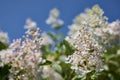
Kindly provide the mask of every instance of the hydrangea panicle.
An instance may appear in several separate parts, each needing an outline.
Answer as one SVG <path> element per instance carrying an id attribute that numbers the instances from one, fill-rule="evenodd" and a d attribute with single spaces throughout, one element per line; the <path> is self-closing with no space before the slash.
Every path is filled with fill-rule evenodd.
<path id="1" fill-rule="evenodd" d="M 94 38 L 93 33 L 89 33 L 87 30 L 87 27 L 85 26 L 81 26 L 81 27 L 77 33 L 78 34 L 74 34 L 77 36 L 73 38 L 72 36 L 72 41 L 70 36 L 67 40 L 68 40 L 68 43 L 70 39 L 72 42 L 72 46 L 73 44 L 76 48 L 75 52 L 72 55 L 68 56 L 67 61 L 68 64 L 69 62 L 72 66 L 71 65 L 71 69 L 75 70 L 75 72 L 80 76 L 78 77 L 82 77 L 88 73 L 95 70 L 97 72 L 101 71 L 103 68 L 101 54 L 101 47 L 98 43 Z"/>
<path id="2" fill-rule="evenodd" d="M 31 20 L 26 22 L 28 23 L 26 24 L 29 24 L 29 26 L 27 26 L 26 36 L 24 36 L 24 37 L 13 41 L 12 45 L 11 43 L 10 46 L 11 51 L 8 56 L 8 52 L 4 52 L 5 56 L 2 57 L 3 63 L 7 64 L 8 63 L 12 64 L 11 65 L 11 67 L 9 71 L 10 71 L 9 78 L 11 80 L 19 79 L 20 80 L 30 80 L 28 79 L 37 80 L 41 80 L 40 77 L 41 76 L 37 76 L 41 73 L 41 67 L 38 65 L 45 62 L 45 61 L 42 57 L 42 53 L 40 49 L 41 47 L 41 43 L 42 45 L 41 41 L 42 39 L 40 37 L 40 29 L 35 26 L 37 25 L 34 25 L 34 21 L 33 23 Z M 7 62 L 6 61 L 7 59 Z"/>

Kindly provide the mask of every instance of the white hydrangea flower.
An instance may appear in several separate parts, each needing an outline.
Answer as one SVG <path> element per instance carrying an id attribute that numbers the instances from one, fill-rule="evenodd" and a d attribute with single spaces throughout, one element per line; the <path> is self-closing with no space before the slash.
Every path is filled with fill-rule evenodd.
<path id="1" fill-rule="evenodd" d="M 8 44 L 9 42 L 8 34 L 4 32 L 0 31 L 0 42 L 5 43 L 3 44 Z"/>
<path id="2" fill-rule="evenodd" d="M 67 58 L 68 62 L 66 63 L 71 63 L 72 65 L 72 67 L 71 68 L 75 70 L 78 75 L 79 73 L 79 76 L 82 76 L 94 70 L 97 72 L 101 71 L 103 67 L 102 63 L 101 54 L 104 50 L 104 48 L 106 48 L 112 45 L 115 45 L 120 43 L 120 21 L 118 21 L 118 20 L 111 23 L 108 23 L 107 18 L 102 14 L 104 13 L 102 9 L 100 9 L 98 5 L 96 5 L 91 9 L 86 9 L 85 13 L 83 13 L 78 16 L 74 19 L 74 23 L 70 26 L 69 27 L 70 30 L 69 35 L 65 39 L 77 49 L 74 53 Z"/>
<path id="3" fill-rule="evenodd" d="M 87 31 L 92 32 L 93 32 L 96 39 L 100 41 L 99 43 L 101 43 L 101 40 L 104 44 L 105 42 L 105 40 L 106 38 L 104 34 L 103 28 L 106 28 L 108 24 L 107 21 L 107 19 L 104 15 L 103 17 L 103 13 L 104 13 L 102 9 L 100 9 L 98 5 L 94 5 L 92 9 L 86 9 L 85 12 L 80 14 L 81 15 L 76 16 L 75 20 L 74 18 L 74 23 L 70 26 L 69 27 L 70 30 L 69 33 L 70 36 L 76 34 L 77 31 L 78 33 L 78 30 L 82 27 L 80 26 L 84 26 L 83 25 L 87 27 Z"/>
<path id="4" fill-rule="evenodd" d="M 46 21 L 46 23 L 53 26 L 53 28 L 58 28 L 64 24 L 64 22 L 59 18 L 59 14 L 60 14 L 58 10 L 59 9 L 53 8 L 50 12 L 49 17 Z"/>
<path id="5" fill-rule="evenodd" d="M 104 13 L 102 9 L 99 9 L 101 8 L 97 5 L 96 5 L 91 8 L 93 9 L 86 9 L 85 12 L 79 15 L 74 19 L 74 23 L 73 24 L 69 26 L 70 31 L 69 32 L 70 37 L 73 37 L 70 39 L 69 37 L 69 40 L 68 40 L 71 44 L 73 41 L 72 39 L 73 38 L 74 38 L 74 35 L 77 34 L 78 30 L 82 27 L 80 26 L 85 26 L 87 27 L 87 31 L 90 33 L 92 32 L 94 34 L 94 38 L 95 38 L 101 46 L 102 44 L 104 48 L 106 48 L 112 45 L 116 45 L 116 44 L 120 43 L 119 39 L 120 40 L 119 32 L 120 30 L 119 25 L 120 27 L 120 22 L 118 20 L 114 22 L 110 23 L 108 23 L 108 21 L 106 20 L 108 20 L 106 16 L 103 16 L 103 12 Z M 70 41 L 71 41 L 72 41 L 71 43 Z"/>
<path id="6" fill-rule="evenodd" d="M 94 70 L 97 72 L 101 71 L 103 68 L 101 56 L 101 47 L 94 38 L 93 36 L 94 35 L 86 31 L 87 27 L 86 29 L 84 25 L 82 28 L 81 26 L 81 28 L 77 34 L 78 35 L 74 38 L 72 38 L 73 42 L 73 44 L 76 48 L 75 52 L 67 58 L 67 63 L 68 63 L 72 64 L 71 69 L 75 70 L 76 73 L 81 77 Z"/>
<path id="7" fill-rule="evenodd" d="M 106 27 L 97 28 L 93 29 L 95 30 L 91 32 L 94 32 L 95 36 L 99 39 L 97 39 L 100 43 L 104 44 L 102 45 L 107 47 L 116 45 L 120 44 L 120 34 L 119 36 L 120 32 L 120 21 L 118 20 L 111 23 L 108 23 Z"/>
<path id="8" fill-rule="evenodd" d="M 30 26 L 30 28 L 28 27 L 26 32 L 26 36 L 24 36 L 24 37 L 13 41 L 13 43 L 11 43 L 9 48 L 11 49 L 7 51 L 4 51 L 0 52 L 2 56 L 1 55 L 2 64 L 0 63 L 1 66 L 5 66 L 3 65 L 6 64 L 10 63 L 11 65 L 9 77 L 10 80 L 17 80 L 15 79 L 24 80 L 30 80 L 28 79 L 37 80 L 41 80 L 41 71 L 42 71 L 40 66 L 38 65 L 40 64 L 45 62 L 45 61 L 42 57 L 42 53 L 40 49 L 41 47 L 41 43 L 42 45 L 41 40 L 42 40 L 40 36 L 39 35 L 40 31 L 41 30 L 36 27 L 32 28 Z"/>

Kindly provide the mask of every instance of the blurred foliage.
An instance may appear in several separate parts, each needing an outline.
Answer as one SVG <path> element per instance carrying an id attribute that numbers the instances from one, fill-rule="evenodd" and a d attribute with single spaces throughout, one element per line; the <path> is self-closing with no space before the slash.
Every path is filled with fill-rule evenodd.
<path id="1" fill-rule="evenodd" d="M 0 43 L 0 50 L 5 49 L 9 48 L 8 47 L 8 45 L 4 44 L 1 42 Z"/>
<path id="2" fill-rule="evenodd" d="M 9 64 L 4 65 L 4 67 L 0 67 L 0 80 L 8 80 L 9 70 L 10 69 L 10 65 Z M 2 42 L 0 42 L 0 51 L 8 48 L 8 45 L 4 44 Z M 1 57 L 0 57 L 1 58 Z M 1 61 L 0 61 L 1 62 Z M 0 63 L 1 64 L 1 63 Z"/>
<path id="3" fill-rule="evenodd" d="M 0 67 L 0 80 L 10 80 L 8 78 L 10 66 L 11 65 L 7 64 L 5 65 L 3 66 L 5 67 Z"/>
<path id="4" fill-rule="evenodd" d="M 120 54 L 117 54 L 117 52 L 120 48 L 120 46 L 113 46 L 109 48 L 108 48 L 103 57 L 104 61 L 104 71 L 98 75 L 98 80 L 107 80 L 105 79 L 110 80 L 119 80 L 120 78 L 120 63 L 119 65 L 120 59 Z"/>

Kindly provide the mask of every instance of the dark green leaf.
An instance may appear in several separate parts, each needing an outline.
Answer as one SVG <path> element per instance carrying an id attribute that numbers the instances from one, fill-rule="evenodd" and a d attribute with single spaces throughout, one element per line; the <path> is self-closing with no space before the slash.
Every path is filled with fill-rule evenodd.
<path id="1" fill-rule="evenodd" d="M 52 62 L 47 60 L 46 61 L 46 62 L 41 64 L 40 62 L 39 66 L 49 65 L 53 63 Z"/>

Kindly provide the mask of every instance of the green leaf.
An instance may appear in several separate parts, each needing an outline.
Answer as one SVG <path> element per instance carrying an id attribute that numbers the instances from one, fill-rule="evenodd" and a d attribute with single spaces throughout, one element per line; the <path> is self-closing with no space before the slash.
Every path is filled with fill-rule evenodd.
<path id="1" fill-rule="evenodd" d="M 80 80 L 80 79 L 77 75 L 73 77 L 72 80 Z"/>
<path id="2" fill-rule="evenodd" d="M 62 73 L 62 69 L 60 65 L 56 64 L 53 64 L 52 67 L 56 72 L 61 73 Z"/>
<path id="3" fill-rule="evenodd" d="M 57 35 L 53 33 L 49 32 L 47 34 L 54 40 L 56 40 L 60 39 L 63 35 L 64 34 L 59 34 Z"/>
<path id="4" fill-rule="evenodd" d="M 54 25 L 52 25 L 55 30 L 59 30 L 62 26 Z"/>
<path id="5" fill-rule="evenodd" d="M 61 46 L 62 46 L 64 50 L 63 50 L 65 54 L 65 55 L 69 55 L 73 54 L 73 53 L 75 50 L 75 48 L 69 44 L 66 40 L 63 40 L 61 44 Z"/>
<path id="6" fill-rule="evenodd" d="M 0 67 L 0 80 L 8 80 L 9 70 L 11 67 L 10 63 L 7 64 L 2 67 Z"/>
<path id="7" fill-rule="evenodd" d="M 6 45 L 1 42 L 0 43 L 0 50 L 5 49 L 9 46 Z"/>
<path id="8" fill-rule="evenodd" d="M 39 66 L 49 65 L 53 63 L 52 62 L 47 60 L 46 59 L 45 63 L 41 64 L 40 62 Z"/>
<path id="9" fill-rule="evenodd" d="M 94 49 L 92 49 L 88 51 L 91 53 L 94 52 Z"/>

